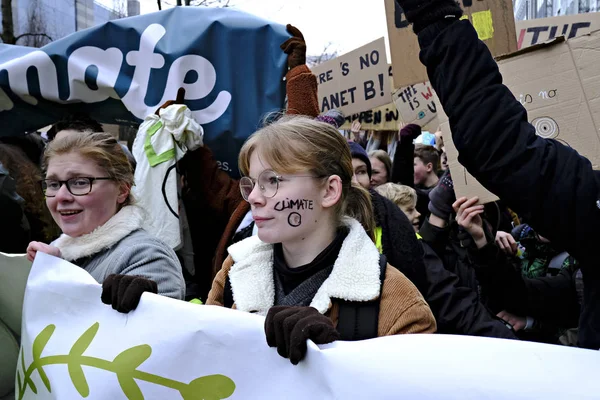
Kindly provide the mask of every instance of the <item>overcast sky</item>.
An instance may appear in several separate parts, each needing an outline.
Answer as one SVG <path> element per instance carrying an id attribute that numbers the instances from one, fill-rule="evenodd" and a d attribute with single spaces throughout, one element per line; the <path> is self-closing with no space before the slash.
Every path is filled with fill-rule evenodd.
<path id="1" fill-rule="evenodd" d="M 307 43 L 308 55 L 318 55 L 322 53 L 324 48 L 330 43 L 329 52 L 336 49 L 341 55 L 383 36 L 387 38 L 387 31 L 384 4 L 384 0 L 301 0 L 297 1 L 283 0 L 231 0 L 230 4 L 235 8 L 281 24 L 291 23 L 299 28 L 304 34 Z M 156 0 L 140 0 L 142 14 L 158 10 Z M 163 9 L 169 6 L 164 5 L 165 1 L 172 3 L 176 0 L 163 0 Z"/>

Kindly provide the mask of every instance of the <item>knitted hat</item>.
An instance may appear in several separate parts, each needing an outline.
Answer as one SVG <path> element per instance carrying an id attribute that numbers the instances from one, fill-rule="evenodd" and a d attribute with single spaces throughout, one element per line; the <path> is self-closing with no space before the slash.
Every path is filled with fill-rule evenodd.
<path id="1" fill-rule="evenodd" d="M 359 144 L 355 142 L 348 142 L 350 149 L 352 157 L 359 159 L 365 163 L 367 167 L 367 172 L 370 179 L 372 172 L 372 167 L 367 153 L 363 147 Z"/>
<path id="2" fill-rule="evenodd" d="M 511 232 L 511 234 L 516 241 L 520 241 L 529 237 L 535 237 L 535 233 L 531 227 L 527 224 L 523 224 L 516 226 Z"/>
<path id="3" fill-rule="evenodd" d="M 345 119 L 344 114 L 339 111 L 340 110 L 332 109 L 319 115 L 315 118 L 316 120 L 328 123 L 338 129 L 344 124 Z"/>

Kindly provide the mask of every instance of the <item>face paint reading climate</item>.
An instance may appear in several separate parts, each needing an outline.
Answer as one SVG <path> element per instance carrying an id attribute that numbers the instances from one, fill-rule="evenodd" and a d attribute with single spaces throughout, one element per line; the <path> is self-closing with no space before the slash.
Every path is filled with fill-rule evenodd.
<path id="1" fill-rule="evenodd" d="M 302 199 L 292 200 L 287 199 L 282 201 L 277 202 L 274 208 L 277 211 L 283 211 L 287 209 L 298 210 L 313 210 L 313 200 Z"/>

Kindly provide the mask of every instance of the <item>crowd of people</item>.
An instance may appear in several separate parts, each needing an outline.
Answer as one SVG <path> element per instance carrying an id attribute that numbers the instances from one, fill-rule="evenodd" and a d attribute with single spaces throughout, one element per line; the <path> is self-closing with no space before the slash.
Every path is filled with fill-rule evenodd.
<path id="1" fill-rule="evenodd" d="M 36 132 L 0 143 L 0 200 L 3 225 L 0 252 L 25 253 L 32 262 L 40 251 L 66 260 L 88 271 L 103 287 L 101 300 L 123 314 L 136 309 L 143 292 L 265 315 L 266 343 L 295 364 L 304 358 L 307 338 L 318 344 L 408 333 L 447 333 L 600 348 L 600 281 L 594 247 L 598 234 L 593 225 L 599 214 L 598 178 L 589 161 L 558 142 L 537 137 L 523 107 L 503 84 L 496 63 L 468 21 L 459 21 L 463 11 L 451 0 L 398 0 L 419 39 L 422 60 L 449 119 L 462 164 L 502 200 L 483 205 L 475 198 L 456 197 L 439 134 L 436 145 L 414 144 L 423 133 L 418 125 L 404 125 L 386 141 L 361 131 L 356 123 L 347 137 L 339 131 L 345 117 L 335 110 L 319 113 L 316 78 L 306 64 L 306 44 L 300 30 L 288 25 L 292 37 L 280 47 L 288 55 L 287 110 L 276 117 L 265 118 L 261 127 L 249 137 L 239 152 L 239 180 L 222 171 L 206 145 L 187 153 L 177 164 L 182 183 L 181 202 L 186 211 L 195 268 L 182 268 L 183 255 L 142 228 L 145 213 L 131 193 L 136 162 L 130 152 L 91 118 L 75 114 L 55 124 L 44 141 Z M 162 106 L 159 111 L 183 100 L 178 99 Z"/>

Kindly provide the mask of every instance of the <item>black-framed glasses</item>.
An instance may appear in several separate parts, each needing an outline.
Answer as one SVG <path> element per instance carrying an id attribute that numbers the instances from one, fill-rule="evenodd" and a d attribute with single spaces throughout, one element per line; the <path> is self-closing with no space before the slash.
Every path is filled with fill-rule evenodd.
<path id="1" fill-rule="evenodd" d="M 242 177 L 239 182 L 240 190 L 243 198 L 247 201 L 251 192 L 253 191 L 256 184 L 258 183 L 259 189 L 264 197 L 270 198 L 275 196 L 279 188 L 279 184 L 283 178 L 283 176 L 277 174 L 272 170 L 264 170 L 258 177 L 256 180 L 246 176 Z M 324 176 L 304 175 L 291 175 L 290 178 L 298 177 L 321 178 Z"/>
<path id="2" fill-rule="evenodd" d="M 76 177 L 61 181 L 63 180 L 46 179 L 41 181 L 42 189 L 46 197 L 55 197 L 64 183 L 66 186 L 68 191 L 75 196 L 83 196 L 89 194 L 91 191 L 93 182 L 97 180 L 114 180 L 110 177 Z"/>

